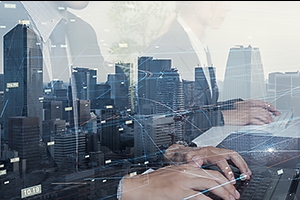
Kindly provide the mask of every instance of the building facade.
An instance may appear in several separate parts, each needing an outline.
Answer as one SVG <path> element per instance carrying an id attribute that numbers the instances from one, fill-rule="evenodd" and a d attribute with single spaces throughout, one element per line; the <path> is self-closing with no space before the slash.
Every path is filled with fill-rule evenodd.
<path id="1" fill-rule="evenodd" d="M 38 117 L 40 126 L 41 127 L 43 115 L 43 107 L 42 103 L 43 97 L 43 60 L 42 53 L 38 37 L 28 26 L 26 23 L 20 22 L 4 36 L 4 88 L 4 139 L 7 139 L 7 127 L 9 117 L 23 116 L 28 117 Z"/>
<path id="2" fill-rule="evenodd" d="M 221 99 L 224 100 L 239 98 L 248 99 L 259 99 L 264 100 L 266 96 L 266 86 L 262 62 L 259 48 L 253 47 L 250 45 L 246 47 L 241 45 L 230 48 L 226 66 L 223 89 Z"/>
<path id="3" fill-rule="evenodd" d="M 139 57 L 138 60 L 138 81 L 137 86 L 138 104 L 138 108 L 136 109 L 139 114 L 147 115 L 150 114 L 156 114 L 155 105 L 157 102 L 155 98 L 156 98 L 157 79 L 159 78 L 161 72 L 165 70 L 170 70 L 171 68 L 172 60 L 170 59 L 156 59 L 152 57 Z"/>

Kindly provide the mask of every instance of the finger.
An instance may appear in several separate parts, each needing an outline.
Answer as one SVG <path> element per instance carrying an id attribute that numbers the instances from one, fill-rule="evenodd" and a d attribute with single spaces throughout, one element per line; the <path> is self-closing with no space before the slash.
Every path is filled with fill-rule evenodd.
<path id="1" fill-rule="evenodd" d="M 279 116 L 281 113 L 271 104 L 270 103 L 259 100 L 253 100 L 250 102 L 252 107 L 261 107 L 268 110 L 270 112 L 274 115 L 277 116 Z"/>
<path id="2" fill-rule="evenodd" d="M 252 174 L 252 172 L 247 164 L 240 154 L 239 154 L 235 152 L 230 157 L 231 162 L 240 170 L 241 174 L 246 175 L 247 175 L 246 179 L 250 179 L 250 177 Z"/>
<path id="3" fill-rule="evenodd" d="M 202 158 L 199 156 L 195 156 L 191 158 L 193 159 L 192 160 L 193 162 L 191 163 L 194 163 L 196 167 L 201 167 L 202 166 L 204 162 Z"/>
<path id="4" fill-rule="evenodd" d="M 237 152 L 232 150 L 220 148 L 214 148 L 215 153 L 222 156 L 226 161 L 227 165 L 232 163 L 228 163 L 228 162 L 232 162 L 241 172 L 242 173 L 249 176 L 248 179 L 249 179 L 252 174 L 252 173 L 248 166 L 246 162 L 241 155 Z M 225 168 L 227 167 L 223 164 L 222 166 L 225 166 Z M 220 163 L 222 163 L 221 161 Z M 221 169 L 223 169 L 222 167 Z"/>
<path id="5" fill-rule="evenodd" d="M 269 106 L 273 106 L 269 103 L 261 100 L 251 100 L 250 102 L 252 107 L 261 107 L 265 109 L 269 107 Z"/>
<path id="6" fill-rule="evenodd" d="M 234 173 L 233 173 L 231 168 L 226 160 L 224 158 L 224 161 L 218 162 L 217 165 L 221 170 L 227 179 L 233 183 L 234 184 L 236 183 L 234 175 Z"/>
<path id="7" fill-rule="evenodd" d="M 281 114 L 274 106 L 268 103 L 266 103 L 265 106 L 266 109 L 273 114 L 273 115 L 278 116 Z"/>
<path id="8" fill-rule="evenodd" d="M 261 120 L 257 118 L 253 118 L 251 119 L 250 120 L 250 124 L 255 125 L 263 125 L 266 123 Z"/>
<path id="9" fill-rule="evenodd" d="M 183 199 L 203 199 L 201 198 L 207 199 L 211 199 L 207 196 L 209 192 L 210 192 L 219 197 L 222 199 L 233 199 L 229 197 L 232 196 L 234 197 L 234 199 L 238 199 L 240 195 L 239 194 L 236 190 L 234 186 L 224 177 L 225 181 L 221 181 L 220 178 L 215 176 L 215 179 L 209 178 L 203 178 L 194 181 L 190 181 L 191 185 L 188 186 L 188 188 L 194 188 L 194 190 L 199 191 L 201 191 L 200 192 L 190 195 Z M 231 187 L 226 186 L 231 184 Z M 214 180 L 216 179 L 220 179 L 218 181 Z M 200 188 L 199 185 L 203 185 Z"/>
<path id="10" fill-rule="evenodd" d="M 212 199 L 201 192 L 197 192 L 197 193 L 192 194 L 184 198 L 184 200 L 212 200 Z"/>
<path id="11" fill-rule="evenodd" d="M 271 105 L 268 107 L 268 111 L 272 113 L 273 115 L 278 116 L 281 114 L 280 112 Z"/>
<path id="12" fill-rule="evenodd" d="M 256 108 L 258 109 L 251 109 L 250 119 L 250 123 L 259 125 L 264 124 L 268 124 L 274 121 L 272 116 L 271 116 L 270 112 L 265 109 L 261 108 Z"/>
<path id="13" fill-rule="evenodd" d="M 192 163 L 195 167 L 199 167 L 199 168 L 203 165 L 204 161 L 197 153 L 196 151 L 189 151 L 191 152 L 187 153 L 186 158 L 187 162 Z"/>
<path id="14" fill-rule="evenodd" d="M 229 196 L 233 196 L 235 199 L 239 199 L 240 195 L 238 191 L 235 188 L 233 184 L 225 178 L 222 174 L 217 171 L 209 170 L 205 170 L 215 179 L 209 179 L 205 180 L 205 184 L 211 192 L 220 197 L 223 199 L 233 199 Z"/>
<path id="15" fill-rule="evenodd" d="M 249 167 L 246 162 L 240 154 L 235 151 L 227 149 L 220 149 L 223 151 L 222 154 L 225 159 L 228 166 L 233 165 L 239 169 L 242 174 L 247 175 L 248 175 L 250 179 L 250 177 L 252 174 L 252 173 Z M 223 166 L 225 166 L 224 164 Z"/>

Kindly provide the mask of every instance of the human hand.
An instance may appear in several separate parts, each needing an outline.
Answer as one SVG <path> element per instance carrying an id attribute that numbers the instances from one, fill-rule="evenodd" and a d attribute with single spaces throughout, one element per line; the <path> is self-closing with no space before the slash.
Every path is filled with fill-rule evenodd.
<path id="1" fill-rule="evenodd" d="M 261 125 L 268 124 L 274 121 L 274 120 L 271 113 L 267 109 L 260 107 L 250 107 L 247 109 L 243 109 L 223 110 L 222 112 L 225 124 L 228 125 L 233 125 L 242 126 L 251 124 L 256 125 Z M 277 114 L 279 113 L 275 112 L 273 112 Z"/>
<path id="2" fill-rule="evenodd" d="M 272 105 L 270 103 L 259 100 L 254 100 L 250 99 L 250 100 L 239 101 L 235 102 L 235 109 L 240 110 L 247 110 L 253 107 L 259 107 L 269 111 L 272 114 L 276 116 L 279 116 L 280 114 L 280 112 Z"/>
<path id="3" fill-rule="evenodd" d="M 235 180 L 234 173 L 233 175 L 232 170 L 230 167 L 229 162 L 233 163 L 240 170 L 241 174 L 248 175 L 245 177 L 249 180 L 252 173 L 244 159 L 235 151 L 227 149 L 210 146 L 202 147 L 186 147 L 182 145 L 178 144 L 172 144 L 166 151 L 164 155 L 165 157 L 165 161 L 172 164 L 184 163 L 186 162 L 194 164 L 195 167 L 198 168 L 204 165 L 217 165 L 222 172 L 224 173 L 228 180 L 233 181 Z"/>
<path id="4" fill-rule="evenodd" d="M 170 165 L 151 172 L 147 174 L 137 175 L 131 177 L 125 176 L 122 189 L 122 200 L 138 200 L 142 199 L 146 200 L 151 199 L 170 199 L 174 200 L 191 199 L 208 200 L 210 198 L 200 191 L 207 190 L 225 200 L 230 200 L 239 199 L 240 195 L 232 183 L 225 178 L 221 173 L 215 170 L 207 170 L 195 167 L 191 162 L 186 164 L 176 165 Z"/>

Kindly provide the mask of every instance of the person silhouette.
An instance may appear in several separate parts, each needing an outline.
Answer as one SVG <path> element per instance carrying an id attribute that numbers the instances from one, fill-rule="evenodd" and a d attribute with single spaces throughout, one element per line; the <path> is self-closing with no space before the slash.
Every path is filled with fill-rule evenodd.
<path id="1" fill-rule="evenodd" d="M 88 68 L 97 69 L 102 72 L 105 66 L 105 63 L 98 44 L 96 34 L 92 26 L 80 18 L 70 12 L 67 8 L 76 9 L 83 9 L 88 5 L 89 1 L 6 1 L 0 1 L 0 8 L 1 17 L 0 24 L 0 35 L 4 35 L 17 24 L 19 20 L 29 20 L 29 27 L 35 31 L 40 38 L 42 47 L 44 64 L 43 69 L 43 78 L 44 82 L 49 82 L 56 79 L 61 80 L 65 82 L 69 82 L 71 71 L 71 66 L 82 66 Z M 3 41 L 0 44 L 0 53 L 1 67 L 2 69 L 3 57 Z M 101 72 L 98 76 L 98 81 L 105 81 L 107 75 Z"/>
<path id="2" fill-rule="evenodd" d="M 260 100 L 245 100 L 238 98 L 225 101 L 218 101 L 219 93 L 219 89 L 216 80 L 215 72 L 216 68 L 213 64 L 213 59 L 207 43 L 207 36 L 206 32 L 208 28 L 215 29 L 219 29 L 229 9 L 229 2 L 217 1 L 175 1 L 176 7 L 174 14 L 170 16 L 169 23 L 159 37 L 150 42 L 143 52 L 143 56 L 151 56 L 155 58 L 168 58 L 172 59 L 173 66 L 177 68 L 183 80 L 194 81 L 194 102 L 191 104 L 200 107 L 205 107 L 209 106 L 208 114 L 203 115 L 203 111 L 198 113 L 197 125 L 203 132 L 207 130 L 211 127 L 225 124 L 230 125 L 242 125 L 253 124 L 262 125 L 273 121 L 273 115 L 280 115 L 280 112 L 268 103 Z"/>

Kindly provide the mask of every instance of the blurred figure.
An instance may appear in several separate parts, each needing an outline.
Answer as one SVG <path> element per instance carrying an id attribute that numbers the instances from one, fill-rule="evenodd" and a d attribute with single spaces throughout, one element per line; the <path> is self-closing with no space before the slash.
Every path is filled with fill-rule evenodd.
<path id="1" fill-rule="evenodd" d="M 218 29 L 221 25 L 229 9 L 229 2 L 223 1 L 175 1 L 176 9 L 166 32 L 163 32 L 161 36 L 150 42 L 143 55 L 148 56 L 152 56 L 155 58 L 168 58 L 172 59 L 173 67 L 177 68 L 183 79 L 189 81 L 194 80 L 194 101 L 191 107 L 204 108 L 206 112 L 198 112 L 194 122 L 199 129 L 203 132 L 213 126 L 226 125 L 242 125 L 255 124 L 259 125 L 271 123 L 273 120 L 272 115 L 276 116 L 280 114 L 273 106 L 266 102 L 255 100 L 234 99 L 222 102 L 218 102 L 219 94 L 219 89 L 216 81 L 215 68 L 213 65 L 213 60 L 206 42 L 207 37 L 206 32 L 207 28 Z M 236 106 L 237 102 L 241 106 Z"/>
<path id="2" fill-rule="evenodd" d="M 94 30 L 89 24 L 68 11 L 68 8 L 75 9 L 83 9 L 88 5 L 89 1 L 6 1 L 0 1 L 0 8 L 1 17 L 0 24 L 0 35 L 2 36 L 17 24 L 19 20 L 29 20 L 29 27 L 35 31 L 40 36 L 43 54 L 44 66 L 44 82 L 48 82 L 57 79 L 69 82 L 71 70 L 71 66 L 78 67 L 78 66 L 83 67 L 101 70 L 104 66 L 104 62 L 98 44 L 96 35 Z M 98 79 L 100 81 L 106 81 L 106 74 L 99 74 Z M 3 62 L 2 59 L 3 41 L 0 45 L 1 63 L 1 67 Z"/>
<path id="3" fill-rule="evenodd" d="M 162 33 L 162 36 L 150 42 L 144 53 L 146 55 L 150 55 L 157 58 L 171 58 L 173 62 L 174 67 L 177 68 L 184 80 L 194 80 L 195 75 L 194 68 L 198 65 L 201 67 L 205 67 L 212 66 L 213 63 L 206 40 L 207 37 L 206 32 L 207 28 L 219 29 L 229 9 L 229 2 L 219 1 L 175 1 L 175 5 L 176 9 L 173 15 L 167 20 L 171 22 L 166 27 Z"/>

